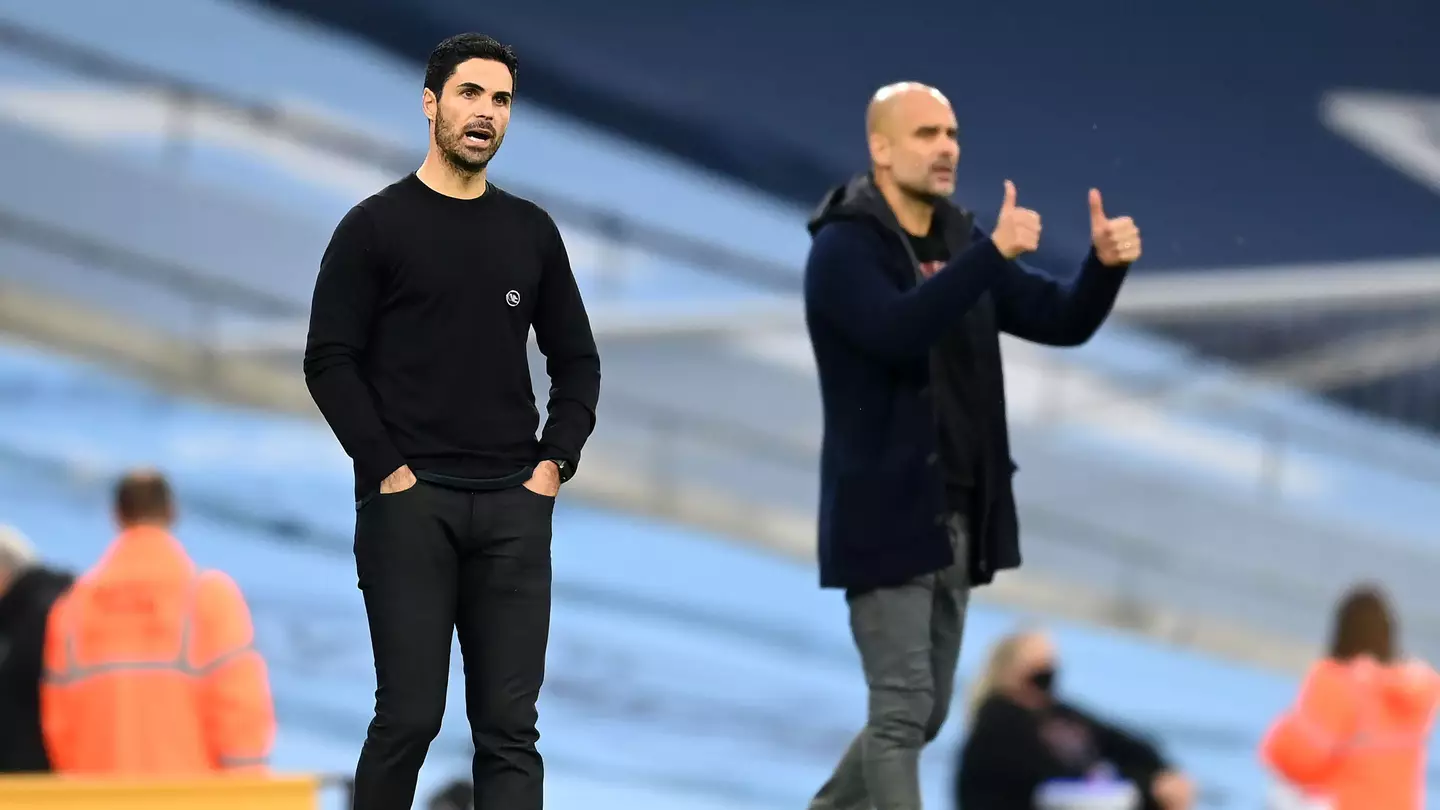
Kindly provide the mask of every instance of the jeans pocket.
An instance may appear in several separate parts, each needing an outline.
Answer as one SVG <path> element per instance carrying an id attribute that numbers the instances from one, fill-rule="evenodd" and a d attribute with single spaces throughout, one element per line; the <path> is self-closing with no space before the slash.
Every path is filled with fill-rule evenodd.
<path id="1" fill-rule="evenodd" d="M 382 501 L 389 501 L 399 499 L 419 489 L 424 483 L 417 480 L 413 485 L 403 490 L 391 493 L 381 493 L 378 489 L 366 495 L 356 502 L 356 510 L 357 512 L 372 503 Z"/>
<path id="2" fill-rule="evenodd" d="M 556 501 L 556 496 L 548 495 L 537 492 L 522 484 L 515 487 L 525 496 L 529 498 L 534 499 L 552 504 Z"/>

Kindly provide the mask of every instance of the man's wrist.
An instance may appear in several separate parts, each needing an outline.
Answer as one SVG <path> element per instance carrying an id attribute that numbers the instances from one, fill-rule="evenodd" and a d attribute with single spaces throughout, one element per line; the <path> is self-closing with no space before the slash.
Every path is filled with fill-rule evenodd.
<path id="1" fill-rule="evenodd" d="M 550 458 L 540 462 L 552 464 L 555 467 L 560 483 L 565 483 L 570 479 L 573 474 L 573 466 L 568 460 L 555 458 Z"/>

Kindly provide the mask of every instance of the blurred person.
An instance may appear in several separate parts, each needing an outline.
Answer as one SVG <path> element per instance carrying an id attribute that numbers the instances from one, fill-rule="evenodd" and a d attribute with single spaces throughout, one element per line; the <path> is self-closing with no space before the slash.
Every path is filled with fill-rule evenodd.
<path id="1" fill-rule="evenodd" d="M 965 810 L 1030 810 L 1037 807 L 1036 796 L 1047 785 L 1068 780 L 1115 779 L 1135 785 L 1145 810 L 1184 810 L 1193 806 L 1196 790 L 1189 779 L 1169 765 L 1153 744 L 1056 698 L 1059 668 L 1055 648 L 1045 633 L 1030 631 L 1008 635 L 995 644 L 972 694 L 971 716 L 956 776 L 956 804 Z"/>
<path id="2" fill-rule="evenodd" d="M 30 543 L 18 530 L 0 525 L 0 774 L 49 771 L 50 767 L 41 730 L 39 702 L 45 629 L 49 613 L 54 603 L 73 581 L 72 575 L 41 566 Z"/>
<path id="3" fill-rule="evenodd" d="M 1271 801 L 1276 810 L 1292 808 L 1324 808 L 1328 810 L 1404 810 L 1423 807 L 1428 737 L 1440 696 L 1440 674 L 1425 661 L 1400 659 L 1394 615 L 1381 592 L 1368 584 L 1350 590 L 1337 608 L 1328 655 L 1313 665 L 1304 680 L 1296 703 L 1275 721 L 1259 746 L 1262 760 L 1282 781 Z"/>
<path id="4" fill-rule="evenodd" d="M 198 568 L 171 532 L 176 510 L 170 486 L 158 472 L 140 469 L 124 476 L 116 488 L 114 511 L 121 532 L 97 563 L 54 605 L 47 630 L 41 710 L 45 741 L 56 773 L 172 777 L 223 773 L 264 773 L 277 728 L 265 662 L 256 649 L 249 608 L 235 582 L 223 572 Z"/>
<path id="5" fill-rule="evenodd" d="M 482 34 L 463 34 L 441 42 L 429 58 L 421 98 L 430 133 L 429 152 L 418 170 L 356 205 L 339 223 L 320 263 L 303 369 L 315 402 L 354 463 L 356 508 L 355 557 L 370 628 L 377 683 L 374 716 L 356 768 L 356 809 L 411 808 L 419 770 L 442 723 L 455 630 L 465 661 L 465 694 L 474 747 L 473 774 L 477 807 L 536 810 L 542 806 L 543 760 L 537 749 L 537 699 L 544 677 L 550 617 L 552 516 L 559 487 L 572 476 L 595 422 L 601 361 L 558 227 L 543 209 L 488 182 L 487 167 L 504 140 L 511 115 L 517 60 L 511 49 Z M 528 363 L 527 338 L 532 326 L 551 381 L 547 420 L 537 441 L 538 416 Z"/>
<path id="6" fill-rule="evenodd" d="M 920 806 L 918 764 L 921 748 L 937 736 L 949 709 L 969 589 L 1020 563 L 999 341 L 1001 331 L 1050 346 L 1083 344 L 1106 319 L 1130 264 L 1140 256 L 1140 234 L 1130 218 L 1109 219 L 1096 189 L 1089 194 L 1093 246 L 1074 282 L 1064 283 L 1016 261 L 1039 245 L 1040 216 L 1018 205 L 1015 185 L 1007 180 L 995 232 L 986 235 L 971 214 L 950 202 L 960 150 L 955 113 L 939 90 L 908 81 L 879 89 L 866 112 L 871 170 L 829 193 L 808 225 L 813 238 L 805 273 L 806 318 L 819 375 L 824 417 L 819 510 L 820 586 L 845 589 L 853 634 L 870 690 L 868 722 L 811 803 L 812 810 L 911 810 Z"/>

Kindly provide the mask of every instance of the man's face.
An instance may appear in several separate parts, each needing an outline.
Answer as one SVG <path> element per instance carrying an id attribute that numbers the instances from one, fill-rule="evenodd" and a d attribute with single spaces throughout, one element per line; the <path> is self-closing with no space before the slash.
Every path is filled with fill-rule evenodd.
<path id="1" fill-rule="evenodd" d="M 872 158 L 877 167 L 887 169 L 900 189 L 919 197 L 932 198 L 947 197 L 954 193 L 956 172 L 960 151 L 956 118 L 949 104 L 941 97 L 926 91 L 910 91 L 895 100 L 895 107 L 882 129 L 871 137 Z"/>
<path id="2" fill-rule="evenodd" d="M 438 99 L 427 89 L 424 101 L 425 113 L 432 122 L 433 141 L 446 161 L 458 171 L 473 175 L 485 168 L 496 153 L 503 141 L 510 117 L 513 94 L 513 80 L 507 67 L 500 62 L 480 59 L 471 59 L 459 65 L 454 73 L 446 82 Z"/>

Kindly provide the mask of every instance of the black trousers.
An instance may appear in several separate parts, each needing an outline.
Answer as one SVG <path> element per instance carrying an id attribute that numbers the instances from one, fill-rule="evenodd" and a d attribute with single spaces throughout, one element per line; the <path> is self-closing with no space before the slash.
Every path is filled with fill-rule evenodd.
<path id="1" fill-rule="evenodd" d="M 359 760 L 355 781 L 354 810 L 410 810 L 419 772 L 431 742 L 440 730 L 449 676 L 452 633 L 457 631 L 464 661 L 466 706 L 474 744 L 473 774 L 476 810 L 542 810 L 543 761 L 537 750 L 537 700 L 544 677 L 551 607 L 551 533 L 554 499 L 522 488 L 473 492 L 421 482 L 406 491 L 372 497 L 358 508 L 354 551 L 371 634 L 377 682 L 375 713 Z"/>

